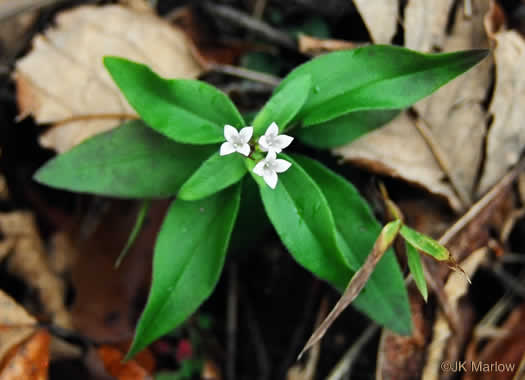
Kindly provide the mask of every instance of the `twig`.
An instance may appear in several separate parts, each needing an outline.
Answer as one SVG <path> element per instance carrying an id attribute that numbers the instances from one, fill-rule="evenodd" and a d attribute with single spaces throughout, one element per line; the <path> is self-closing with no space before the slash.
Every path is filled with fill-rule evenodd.
<path id="1" fill-rule="evenodd" d="M 301 322 L 296 328 L 290 341 L 289 348 L 280 368 L 279 374 L 281 375 L 278 377 L 284 379 L 291 364 L 295 361 L 297 349 L 301 343 L 308 327 L 308 317 L 312 314 L 319 291 L 320 285 L 319 281 L 314 280 L 309 292 L 307 300 L 302 311 L 303 320 Z"/>
<path id="2" fill-rule="evenodd" d="M 424 264 L 426 263 L 422 259 L 422 264 L 426 273 L 429 274 L 425 278 L 432 290 L 436 295 L 443 314 L 449 325 L 451 330 L 455 333 L 459 332 L 460 328 L 459 326 L 459 322 L 453 307 L 449 301 L 449 299 L 444 289 L 444 285 L 442 281 L 435 275 L 430 266 Z"/>
<path id="3" fill-rule="evenodd" d="M 246 14 L 226 5 L 218 5 L 208 1 L 202 5 L 205 10 L 214 16 L 218 17 L 252 31 L 261 37 L 271 42 L 290 49 L 296 50 L 297 45 L 295 41 L 291 36 L 284 32 L 277 30 L 268 24 L 256 18 Z"/>
<path id="4" fill-rule="evenodd" d="M 226 329 L 228 338 L 226 344 L 227 348 L 226 377 L 229 380 L 235 380 L 236 362 L 236 345 L 238 317 L 238 289 L 237 268 L 236 263 L 232 261 L 230 264 L 228 293 L 227 300 L 227 324 Z"/>
<path id="5" fill-rule="evenodd" d="M 525 299 L 525 286 L 520 282 L 510 275 L 502 268 L 501 264 L 498 264 L 490 267 L 491 270 L 512 293 L 524 299 Z"/>
<path id="6" fill-rule="evenodd" d="M 518 175 L 525 167 L 525 158 L 522 158 L 514 168 L 506 175 L 482 198 L 477 202 L 455 223 L 443 234 L 439 240 L 440 245 L 447 245 L 456 235 L 482 212 L 487 205 L 492 201 L 515 180 Z"/>
<path id="7" fill-rule="evenodd" d="M 253 11 L 253 17 L 260 20 L 262 17 L 267 4 L 267 0 L 256 0 Z"/>
<path id="8" fill-rule="evenodd" d="M 517 253 L 507 252 L 500 258 L 502 262 L 507 264 L 508 263 L 525 264 L 525 255 Z"/>
<path id="9" fill-rule="evenodd" d="M 376 324 L 372 324 L 366 328 L 366 329 L 353 344 L 344 354 L 340 361 L 337 364 L 330 373 L 326 379 L 327 380 L 340 380 L 344 378 L 350 378 L 351 371 L 354 364 L 360 353 L 364 347 L 368 342 L 379 330 L 379 326 Z"/>
<path id="10" fill-rule="evenodd" d="M 258 362 L 259 366 L 259 380 L 268 380 L 270 375 L 271 368 L 271 364 L 269 356 L 257 321 L 252 310 L 250 302 L 248 297 L 243 297 L 243 305 L 245 308 L 245 313 L 248 324 L 254 345 L 254 348 L 256 352 L 256 358 Z M 241 290 L 241 296 L 243 296 L 243 292 Z"/>
<path id="11" fill-rule="evenodd" d="M 473 203 L 470 195 L 463 186 L 461 182 L 456 175 L 454 171 L 450 169 L 450 165 L 445 153 L 441 148 L 439 144 L 433 136 L 432 131 L 428 128 L 429 123 L 420 115 L 418 114 L 414 125 L 427 144 L 439 166 L 449 179 L 454 191 L 458 196 L 463 208 L 466 208 Z"/>
<path id="12" fill-rule="evenodd" d="M 281 79 L 275 76 L 251 70 L 231 65 L 223 64 L 208 64 L 208 70 L 229 75 L 262 83 L 272 87 L 278 86 L 281 80 Z"/>

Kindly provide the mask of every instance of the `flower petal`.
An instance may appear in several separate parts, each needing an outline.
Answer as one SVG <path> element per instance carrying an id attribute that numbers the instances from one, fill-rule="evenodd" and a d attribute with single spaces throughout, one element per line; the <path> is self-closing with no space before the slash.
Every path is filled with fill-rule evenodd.
<path id="1" fill-rule="evenodd" d="M 266 152 L 268 151 L 270 147 L 269 146 L 267 143 L 266 135 L 265 137 L 264 135 L 259 138 L 258 143 L 261 150 L 261 151 Z"/>
<path id="2" fill-rule="evenodd" d="M 249 156 L 250 152 L 250 146 L 248 144 L 244 144 L 239 148 L 237 148 L 237 152 L 238 152 L 244 155 L 245 156 Z"/>
<path id="3" fill-rule="evenodd" d="M 276 186 L 278 181 L 278 177 L 276 172 L 272 171 L 267 173 L 263 176 L 264 180 L 270 188 L 275 189 Z"/>
<path id="4" fill-rule="evenodd" d="M 278 135 L 279 131 L 279 129 L 278 125 L 274 122 L 272 122 L 268 128 L 265 133 L 265 135 L 271 135 L 275 136 Z"/>
<path id="5" fill-rule="evenodd" d="M 290 168 L 292 164 L 289 162 L 285 160 L 281 159 L 276 159 L 273 166 L 274 170 L 278 173 L 280 173 L 284 172 Z"/>
<path id="6" fill-rule="evenodd" d="M 266 161 L 262 160 L 261 161 L 257 163 L 253 169 L 253 172 L 258 175 L 262 177 L 264 174 L 264 168 L 265 162 Z"/>
<path id="7" fill-rule="evenodd" d="M 276 158 L 276 153 L 272 150 L 270 150 L 267 155 L 265 159 L 268 162 L 274 161 Z"/>
<path id="8" fill-rule="evenodd" d="M 276 147 L 275 148 L 283 149 L 289 146 L 294 139 L 293 137 L 286 135 L 280 135 L 275 138 L 275 143 Z"/>
<path id="9" fill-rule="evenodd" d="M 249 126 L 242 128 L 239 133 L 239 137 L 242 143 L 248 143 L 250 140 L 253 134 L 253 127 Z"/>
<path id="10" fill-rule="evenodd" d="M 238 137 L 239 133 L 239 131 L 234 127 L 230 125 L 226 124 L 224 127 L 224 136 L 226 140 L 232 142 L 232 140 Z"/>
<path id="11" fill-rule="evenodd" d="M 220 156 L 222 156 L 230 154 L 236 151 L 236 150 L 233 145 L 233 144 L 228 141 L 222 144 L 220 148 Z"/>

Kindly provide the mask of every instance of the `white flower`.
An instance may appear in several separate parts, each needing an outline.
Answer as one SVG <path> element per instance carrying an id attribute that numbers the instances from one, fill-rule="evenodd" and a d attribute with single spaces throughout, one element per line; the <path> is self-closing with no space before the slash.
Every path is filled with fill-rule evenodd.
<path id="1" fill-rule="evenodd" d="M 265 152 L 272 152 L 279 153 L 285 148 L 290 145 L 293 140 L 293 137 L 286 135 L 279 135 L 279 129 L 276 123 L 273 121 L 266 131 L 264 135 L 259 138 L 258 142 L 261 150 Z"/>
<path id="2" fill-rule="evenodd" d="M 250 153 L 250 147 L 248 144 L 252 136 L 253 132 L 253 127 L 249 126 L 243 128 L 239 131 L 234 127 L 230 125 L 224 125 L 224 137 L 226 138 L 226 142 L 223 143 L 220 148 L 220 154 L 221 156 L 230 154 L 234 152 L 238 152 L 247 157 Z"/>
<path id="3" fill-rule="evenodd" d="M 261 160 L 253 169 L 254 173 L 262 177 L 268 186 L 273 189 L 276 187 L 278 179 L 277 173 L 282 173 L 289 169 L 292 163 L 282 159 L 276 159 L 276 153 L 273 151 L 269 151 L 265 159 Z"/>

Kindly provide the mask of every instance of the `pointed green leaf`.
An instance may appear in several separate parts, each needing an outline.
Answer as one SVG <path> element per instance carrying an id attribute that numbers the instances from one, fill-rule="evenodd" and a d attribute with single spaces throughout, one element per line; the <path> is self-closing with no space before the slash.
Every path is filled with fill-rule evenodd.
<path id="1" fill-rule="evenodd" d="M 488 55 L 488 50 L 476 50 L 437 54 L 424 54 L 400 47 L 387 45 L 374 45 L 356 49 L 329 53 L 316 58 L 296 68 L 282 81 L 277 91 L 299 76 L 307 74 L 312 75 L 312 89 L 305 105 L 295 119 L 302 120 L 306 126 L 320 123 L 354 111 L 377 109 L 399 109 L 407 107 L 435 91 L 440 87 L 472 67 Z"/>
<path id="2" fill-rule="evenodd" d="M 205 199 L 193 201 L 174 200 L 168 211 L 156 241 L 154 256 L 152 285 L 146 306 L 140 318 L 133 343 L 128 353 L 127 359 L 158 338 L 175 328 L 184 321 L 209 297 L 215 286 L 221 273 L 230 237 L 238 211 L 240 199 L 240 186 L 237 185 Z"/>
<path id="3" fill-rule="evenodd" d="M 293 79 L 278 91 L 275 92 L 255 118 L 253 122 L 254 132 L 254 136 L 258 136 L 264 134 L 269 125 L 273 122 L 277 123 L 280 131 L 283 131 L 287 125 L 295 116 L 298 113 L 308 97 L 311 84 L 311 80 L 310 75 L 302 75 Z"/>
<path id="4" fill-rule="evenodd" d="M 135 223 L 133 228 L 123 249 L 119 255 L 115 263 L 115 267 L 118 268 L 138 236 L 145 221 L 151 204 L 151 200 L 145 200 L 141 202 L 141 206 L 137 215 Z"/>
<path id="5" fill-rule="evenodd" d="M 224 156 L 220 156 L 218 151 L 209 157 L 182 186 L 178 194 L 178 198 L 186 200 L 196 200 L 204 198 L 217 192 L 241 180 L 247 171 L 244 161 L 244 157 L 235 153 Z"/>
<path id="6" fill-rule="evenodd" d="M 344 178 L 325 167 L 317 161 L 303 156 L 294 155 L 293 157 L 319 186 L 327 200 L 333 215 L 339 239 L 339 244 L 346 258 L 350 268 L 356 271 L 361 268 L 372 249 L 376 240 L 382 229 L 372 212 L 368 204 L 361 196 L 355 187 Z M 394 252 L 391 248 L 379 261 L 366 285 L 366 291 L 361 293 L 354 302 L 354 306 L 382 325 L 401 334 L 410 334 L 412 323 L 408 297 L 402 273 L 397 262 Z"/>
<path id="7" fill-rule="evenodd" d="M 224 141 L 223 128 L 226 123 L 239 128 L 244 126 L 244 121 L 236 108 L 226 95 L 212 86 L 200 81 L 184 79 L 165 79 L 160 77 L 147 66 L 117 57 L 104 57 L 104 64 L 114 80 L 123 93 L 130 104 L 150 127 L 178 142 L 193 144 L 208 144 Z"/>
<path id="8" fill-rule="evenodd" d="M 298 129 L 296 135 L 303 143 L 318 148 L 324 149 L 331 148 L 347 144 L 380 127 L 392 120 L 399 114 L 399 110 L 373 110 L 369 111 L 358 111 L 350 113 L 322 123 L 305 128 Z"/>
<path id="9" fill-rule="evenodd" d="M 400 233 L 406 241 L 412 245 L 417 249 L 429 255 L 435 259 L 439 261 L 449 261 L 451 257 L 449 251 L 443 246 L 433 239 L 410 228 L 406 226 L 402 226 Z"/>
<path id="10" fill-rule="evenodd" d="M 347 266 L 344 258 L 336 242 L 334 221 L 326 199 L 317 185 L 293 159 L 285 155 L 280 155 L 285 159 L 291 162 L 292 166 L 285 172 L 279 175 L 279 181 L 275 189 L 271 189 L 262 179 L 250 170 L 259 187 L 264 207 L 269 218 L 282 241 L 297 262 L 320 278 L 326 280 L 341 290 L 345 288 L 353 273 Z"/>
<path id="11" fill-rule="evenodd" d="M 147 127 L 142 121 L 130 121 L 113 130 L 94 136 L 67 152 L 60 155 L 49 161 L 35 173 L 34 179 L 43 184 L 53 187 L 72 191 L 127 198 L 151 198 L 168 197 L 176 194 L 182 184 L 201 163 L 216 148 L 184 145 L 172 141 Z"/>
<path id="12" fill-rule="evenodd" d="M 428 292 L 426 283 L 422 264 L 420 255 L 416 248 L 407 241 L 406 244 L 406 250 L 408 265 L 410 271 L 414 279 L 414 281 L 421 294 L 426 302 L 428 297 Z"/>

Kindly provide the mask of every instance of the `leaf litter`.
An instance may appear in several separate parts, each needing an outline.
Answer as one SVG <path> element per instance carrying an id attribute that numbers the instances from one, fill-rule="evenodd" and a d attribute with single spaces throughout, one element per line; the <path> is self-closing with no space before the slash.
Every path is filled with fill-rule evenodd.
<path id="1" fill-rule="evenodd" d="M 54 128 L 48 130 L 39 138 L 42 146 L 63 152 L 91 136 L 114 128 L 126 119 L 137 117 L 107 73 L 102 63 L 103 56 L 108 55 L 120 56 L 149 65 L 162 76 L 176 78 L 196 78 L 203 69 L 193 56 L 191 43 L 181 30 L 149 12 L 141 12 L 118 5 L 101 6 L 82 6 L 57 14 L 56 27 L 47 29 L 44 34 L 38 35 L 33 39 L 33 47 L 29 54 L 17 61 L 14 77 L 17 87 L 17 98 L 20 111 L 19 118 L 32 115 L 39 124 L 56 124 Z"/>

